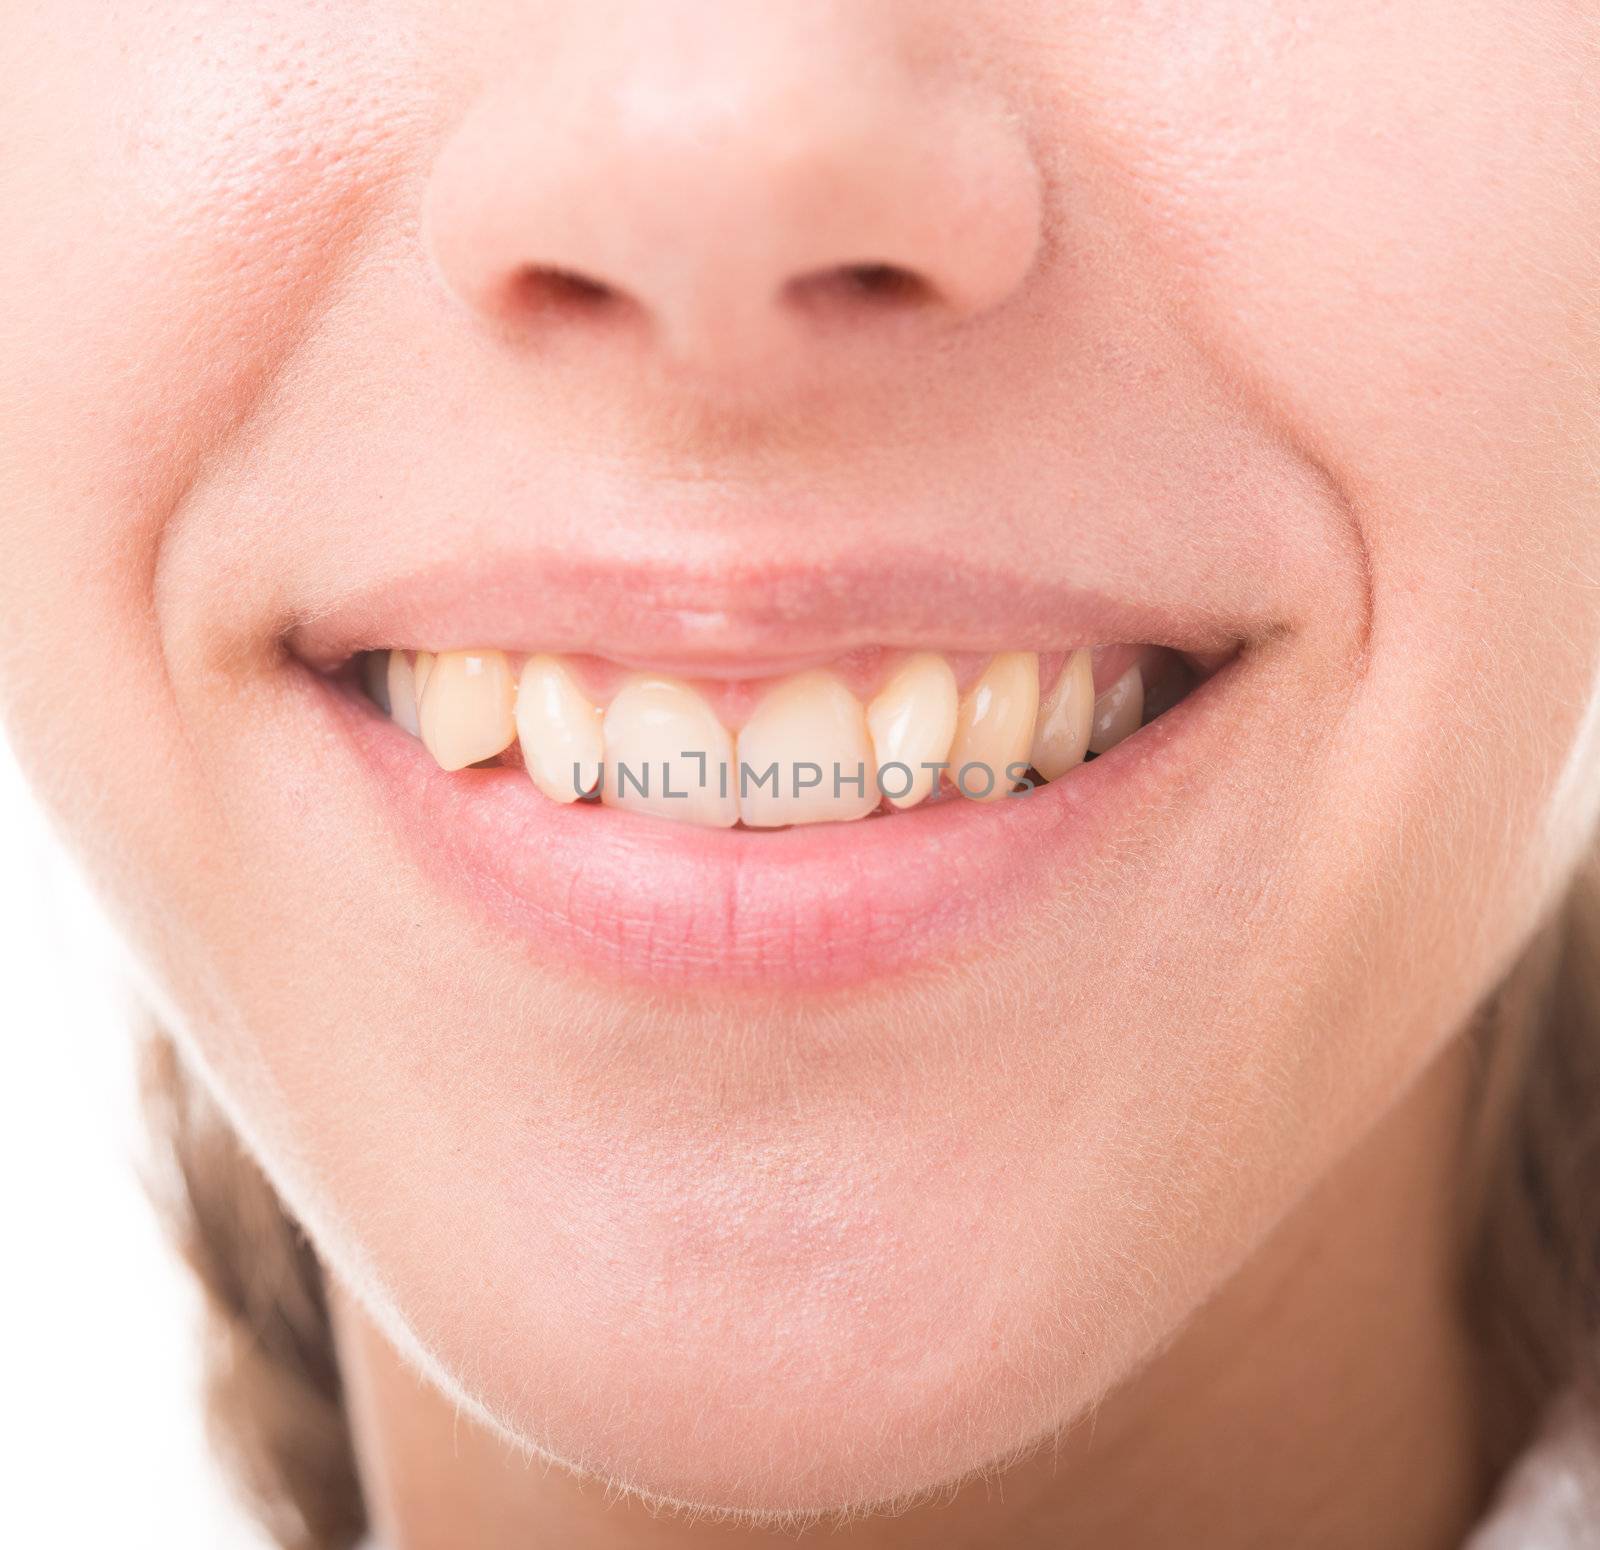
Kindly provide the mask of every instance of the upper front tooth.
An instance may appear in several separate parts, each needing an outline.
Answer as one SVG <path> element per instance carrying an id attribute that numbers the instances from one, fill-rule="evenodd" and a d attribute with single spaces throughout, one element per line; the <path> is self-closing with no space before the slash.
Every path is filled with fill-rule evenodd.
<path id="1" fill-rule="evenodd" d="M 796 674 L 767 693 L 739 735 L 740 813 L 746 826 L 767 827 L 828 821 L 846 821 L 866 816 L 879 805 L 872 743 L 861 704 L 843 683 L 825 671 Z"/>
<path id="2" fill-rule="evenodd" d="M 1139 666 L 1135 663 L 1095 701 L 1093 727 L 1088 747 L 1089 751 L 1099 754 L 1108 751 L 1141 726 L 1144 696 L 1142 674 Z"/>
<path id="3" fill-rule="evenodd" d="M 432 662 L 418 708 L 422 740 L 444 770 L 458 770 L 503 752 L 517 736 L 514 715 L 515 684 L 505 655 L 498 651 L 455 651 L 440 653 Z"/>
<path id="4" fill-rule="evenodd" d="M 554 656 L 540 655 L 529 658 L 521 671 L 516 700 L 516 723 L 525 765 L 536 786 L 553 800 L 570 803 L 591 791 L 599 783 L 604 751 L 601 717 L 595 706 L 583 695 L 567 667 Z"/>
<path id="5" fill-rule="evenodd" d="M 954 673 L 943 656 L 923 652 L 906 660 L 868 707 L 867 715 L 877 766 L 887 799 L 896 809 L 913 806 L 928 797 L 939 774 L 937 766 L 947 759 L 956 729 L 959 697 Z M 885 766 L 902 765 L 911 772 L 910 783 L 898 768 L 883 776 Z"/>
<path id="6" fill-rule="evenodd" d="M 671 679 L 641 676 L 626 684 L 611 702 L 602 719 L 604 754 L 602 800 L 605 804 L 676 821 L 706 826 L 728 827 L 737 822 L 739 814 L 733 762 L 733 740 L 704 699 L 690 687 Z"/>
<path id="7" fill-rule="evenodd" d="M 1026 766 L 1038 708 L 1038 661 L 1034 652 L 998 654 L 961 702 L 950 757 L 951 774 L 962 794 L 976 800 L 993 800 L 1011 793 Z"/>
<path id="8" fill-rule="evenodd" d="M 1080 648 L 1070 656 L 1054 686 L 1041 703 L 1029 757 L 1031 764 L 1047 780 L 1053 780 L 1081 763 L 1088 748 L 1093 724 L 1095 701 L 1091 652 Z"/>

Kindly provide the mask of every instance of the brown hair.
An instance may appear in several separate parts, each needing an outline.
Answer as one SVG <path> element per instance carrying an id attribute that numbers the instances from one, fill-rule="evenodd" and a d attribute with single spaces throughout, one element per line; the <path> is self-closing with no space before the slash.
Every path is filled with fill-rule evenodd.
<path id="1" fill-rule="evenodd" d="M 1519 1445 L 1543 1401 L 1564 1384 L 1577 1383 L 1600 1415 L 1600 866 L 1580 877 L 1564 910 L 1540 933 L 1477 1020 L 1482 1096 L 1476 1111 L 1488 1162 L 1465 1287 L 1494 1386 L 1487 1445 L 1500 1463 Z M 156 1156 L 155 1184 L 174 1237 L 204 1288 L 208 1308 L 207 1397 L 209 1426 L 219 1451 L 265 1526 L 284 1550 L 350 1550 L 367 1525 L 319 1265 L 303 1233 L 168 1039 L 157 1033 L 148 1044 L 143 1086 Z"/>
<path id="2" fill-rule="evenodd" d="M 1523 956 L 1536 972 L 1513 975 L 1500 995 L 1515 1001 L 1503 1017 L 1482 1019 L 1486 1079 L 1480 1122 L 1494 1133 L 1485 1154 L 1488 1175 L 1468 1270 L 1469 1311 L 1474 1314 L 1498 1400 L 1485 1418 L 1489 1443 L 1503 1453 L 1556 1388 L 1573 1385 L 1589 1415 L 1600 1418 L 1600 861 L 1598 857 L 1575 883 L 1565 909 Z"/>
<path id="3" fill-rule="evenodd" d="M 321 1271 L 309 1242 L 200 1083 L 184 1066 L 172 1041 L 157 1032 L 145 1045 L 141 1086 L 155 1151 L 150 1182 L 173 1238 L 201 1284 L 206 1306 L 205 1390 L 208 1427 L 213 1444 L 264 1527 L 284 1550 L 350 1550 L 366 1531 L 366 1514 L 356 1470 Z"/>

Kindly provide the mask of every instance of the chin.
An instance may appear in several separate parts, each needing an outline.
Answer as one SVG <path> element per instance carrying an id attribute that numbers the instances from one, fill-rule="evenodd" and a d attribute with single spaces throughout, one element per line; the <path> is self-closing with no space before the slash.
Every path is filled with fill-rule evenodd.
<path id="1" fill-rule="evenodd" d="M 397 1098 L 370 1088 L 360 1147 L 344 1142 L 300 1193 L 327 1260 L 384 1334 L 456 1405 L 520 1449 L 649 1500 L 709 1513 L 785 1519 L 896 1507 L 1017 1458 L 1088 1414 L 1161 1347 L 1258 1242 L 1336 1145 L 1337 1113 L 1285 1139 L 1286 1111 L 1230 1057 L 1136 1017 L 1137 970 L 1107 966 L 1108 992 L 1050 1012 L 1060 993 L 1026 971 L 1041 942 L 1024 933 L 1001 962 L 824 998 L 697 996 L 689 1003 L 553 987 L 505 1021 L 467 1013 L 447 1034 L 498 1075 L 413 1064 Z M 1228 1168 L 1214 1165 L 1227 1134 L 1255 1133 L 1262 1146 Z M 567 1059 L 554 1059 L 530 1028 L 547 1020 L 562 1028 Z M 1170 1080 L 1148 1087 L 1134 1073 L 1162 1047 Z"/>
<path id="2" fill-rule="evenodd" d="M 588 1246 L 580 1263 L 563 1265 L 559 1247 L 532 1265 L 504 1252 L 476 1263 L 473 1272 L 395 1289 L 419 1314 L 407 1324 L 396 1302 L 373 1304 L 392 1341 L 415 1355 L 439 1390 L 518 1449 L 654 1503 L 759 1521 L 898 1510 L 980 1472 L 1011 1464 L 1090 1409 L 1139 1358 L 1152 1328 L 1176 1318 L 1184 1293 L 1175 1285 L 1153 1300 L 1116 1275 L 1066 1286 L 991 1220 L 983 1202 L 968 1200 L 936 1222 L 927 1199 L 882 1194 L 799 1225 L 793 1204 L 753 1197 L 739 1221 L 681 1212 L 670 1240 L 659 1229 Z M 711 1246 L 737 1236 L 740 1258 L 714 1263 Z"/>

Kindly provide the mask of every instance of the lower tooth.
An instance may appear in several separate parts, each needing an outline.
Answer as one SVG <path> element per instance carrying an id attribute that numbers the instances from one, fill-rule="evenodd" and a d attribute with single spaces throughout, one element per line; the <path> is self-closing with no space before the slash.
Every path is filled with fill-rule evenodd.
<path id="1" fill-rule="evenodd" d="M 1144 696 L 1142 675 L 1139 666 L 1131 667 L 1095 701 L 1093 727 L 1088 746 L 1090 752 L 1097 754 L 1107 752 L 1139 728 L 1142 722 Z"/>

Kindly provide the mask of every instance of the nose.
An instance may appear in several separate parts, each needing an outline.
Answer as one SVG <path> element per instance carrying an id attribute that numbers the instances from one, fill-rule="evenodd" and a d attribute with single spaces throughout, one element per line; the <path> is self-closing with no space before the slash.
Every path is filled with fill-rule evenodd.
<path id="1" fill-rule="evenodd" d="M 561 34 L 515 53 L 528 62 L 490 75 L 435 159 L 426 193 L 422 226 L 446 284 L 475 312 L 531 336 L 584 333 L 625 322 L 661 356 L 711 369 L 731 367 L 838 338 L 896 340 L 994 310 L 1024 283 L 1040 248 L 1041 183 L 1026 140 L 1005 102 L 942 59 L 926 35 L 897 36 L 892 19 L 916 9 L 855 0 L 700 0 L 693 6 L 638 3 L 570 7 Z"/>

